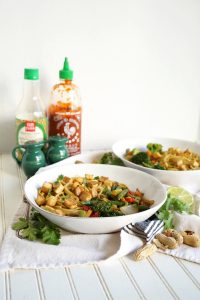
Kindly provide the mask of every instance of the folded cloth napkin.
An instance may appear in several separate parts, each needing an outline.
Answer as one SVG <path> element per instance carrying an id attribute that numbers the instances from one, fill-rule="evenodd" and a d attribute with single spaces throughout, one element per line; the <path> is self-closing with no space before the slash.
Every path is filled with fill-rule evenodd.
<path id="1" fill-rule="evenodd" d="M 175 212 L 173 216 L 173 222 L 174 228 L 178 231 L 182 231 L 186 230 L 193 231 L 199 235 L 200 237 L 200 217 L 196 215 L 192 214 L 193 215 L 183 214 L 182 214 Z"/>
<path id="2" fill-rule="evenodd" d="M 200 236 L 200 217 L 196 215 L 190 215 L 186 214 L 174 213 L 173 220 L 173 224 L 175 229 L 180 232 L 181 231 L 190 230 L 188 231 L 193 231 Z M 178 248 L 171 250 L 166 250 L 164 253 L 193 262 L 200 263 L 200 247 L 194 248 L 183 244 Z M 200 200 L 196 195 L 194 200 L 198 201 Z"/>
<path id="3" fill-rule="evenodd" d="M 61 267 L 73 264 L 79 264 L 97 262 L 108 259 L 118 258 L 135 251 L 145 243 L 144 236 L 140 239 L 135 232 L 135 228 L 142 228 L 141 231 L 149 228 L 154 227 L 154 231 L 151 237 L 158 233 L 163 229 L 162 224 L 158 221 L 154 220 L 154 221 L 141 222 L 134 225 L 130 224 L 124 227 L 119 233 L 103 234 L 78 234 L 62 231 L 61 236 L 61 243 L 57 246 L 44 244 L 39 242 L 34 242 L 18 238 L 15 231 L 10 228 L 8 230 L 3 241 L 0 251 L 0 270 L 6 270 L 14 268 L 34 268 Z M 165 253 L 176 257 L 188 260 L 193 262 L 200 263 L 200 248 L 193 248 L 186 245 L 182 245 L 178 248 L 173 250 L 166 250 Z M 200 233 L 200 218 L 193 215 L 189 216 L 176 214 L 174 220 L 176 229 L 181 230 L 194 230 Z M 22 203 L 13 221 L 14 222 L 21 216 L 26 213 L 26 204 Z M 187 224 L 192 224 L 192 227 L 191 227 Z"/>
<path id="4" fill-rule="evenodd" d="M 61 243 L 57 246 L 44 244 L 39 242 L 34 242 L 23 239 L 19 239 L 16 235 L 16 232 L 9 227 L 2 243 L 0 250 L 0 270 L 6 270 L 16 268 L 48 268 L 63 267 L 68 265 L 98 262 L 104 260 L 118 258 L 133 252 L 147 242 L 150 242 L 156 234 L 162 231 L 163 227 L 163 222 L 156 220 L 149 220 L 134 224 L 130 224 L 122 229 L 121 232 L 108 234 L 79 234 L 61 231 Z M 175 230 L 193 230 L 200 234 L 200 217 L 193 215 L 185 215 L 175 214 L 174 219 Z M 178 248 L 173 250 L 166 250 L 165 253 L 176 257 L 188 260 L 193 262 L 200 263 L 200 248 L 194 248 L 186 245 L 182 245 Z M 26 214 L 27 206 L 23 201 L 19 208 L 12 223 L 14 223 L 20 217 Z M 199 201 L 200 198 L 196 196 L 194 200 Z"/>
<path id="5" fill-rule="evenodd" d="M 144 244 L 143 242 L 139 237 L 135 236 L 134 237 L 124 232 L 120 233 L 120 232 L 108 234 L 80 234 L 72 233 L 62 230 L 61 233 L 61 242 L 58 246 L 43 244 L 44 243 L 30 241 L 18 238 L 15 231 L 9 227 L 3 241 L 0 251 L 0 270 L 6 270 L 14 268 L 26 268 L 61 267 L 73 264 L 91 263 L 101 261 L 113 257 L 121 257 L 135 250 Z M 13 221 L 14 222 L 20 217 L 26 214 L 27 207 L 25 203 L 21 203 L 17 213 Z"/>

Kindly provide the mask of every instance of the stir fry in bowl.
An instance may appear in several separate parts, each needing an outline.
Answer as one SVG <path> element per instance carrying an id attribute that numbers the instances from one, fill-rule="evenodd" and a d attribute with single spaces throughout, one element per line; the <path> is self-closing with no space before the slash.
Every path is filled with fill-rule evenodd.
<path id="1" fill-rule="evenodd" d="M 119 166 L 100 164 L 71 164 L 52 167 L 33 176 L 26 181 L 24 188 L 24 193 L 30 205 L 34 207 L 36 211 L 53 223 L 65 230 L 75 232 L 91 234 L 99 234 L 119 231 L 124 226 L 130 223 L 141 222 L 151 217 L 164 203 L 166 199 L 166 191 L 163 185 L 154 177 L 146 173 L 130 168 Z M 122 183 L 122 191 L 127 187 L 129 191 L 136 192 L 137 188 L 144 194 L 140 202 L 136 195 L 129 198 L 135 198 L 135 204 L 120 200 L 124 206 L 109 206 L 107 210 L 97 207 L 100 217 L 80 217 L 82 215 L 87 216 L 87 212 L 92 216 L 92 212 L 97 212 L 92 202 L 95 197 L 102 205 L 109 202 L 113 205 L 112 201 L 117 200 L 116 195 L 114 198 L 110 196 L 106 201 L 100 198 L 101 188 L 96 198 L 93 194 L 91 200 L 83 199 L 76 202 L 74 208 L 71 206 L 66 207 L 71 203 L 64 203 L 65 196 L 70 197 L 68 190 L 72 193 L 73 198 L 78 200 L 81 194 L 75 195 L 76 184 L 84 188 L 86 184 L 86 187 L 90 192 L 92 187 L 89 187 L 85 182 L 91 182 L 86 174 L 93 174 L 93 180 L 97 180 L 98 185 L 103 186 L 99 176 L 106 177 L 113 182 Z M 112 216 L 105 217 L 101 216 L 101 210 L 112 213 L 112 208 L 125 214 L 114 217 Z M 75 177 L 83 179 L 79 182 L 73 185 Z M 52 195 L 57 197 L 51 198 L 52 202 L 47 203 L 47 199 Z M 141 209 L 150 208 L 137 213 L 139 204 Z M 107 189 L 112 191 L 112 185 Z M 137 207 L 132 213 L 132 207 Z M 149 204 L 147 199 L 153 201 Z M 57 186 L 58 190 L 53 191 Z M 60 203 L 57 201 L 60 197 Z M 63 193 L 64 199 L 61 198 Z M 65 183 L 67 185 L 65 191 Z M 60 176 L 61 173 L 65 176 Z M 47 209 L 44 209 L 45 205 Z M 36 198 L 38 203 L 36 203 Z"/>
<path id="2" fill-rule="evenodd" d="M 200 170 L 200 155 L 194 152 L 189 149 L 182 150 L 179 148 L 171 147 L 164 151 L 162 145 L 154 143 L 149 143 L 144 151 L 140 149 L 136 148 L 130 150 L 128 149 L 125 154 L 125 158 L 130 161 L 134 163 L 148 168 L 164 170 L 173 170 L 177 171 L 178 170 L 182 171 L 191 170 Z"/>
<path id="3" fill-rule="evenodd" d="M 138 189 L 131 191 L 127 185 L 112 180 L 107 177 L 99 176 L 93 177 L 95 176 L 87 174 L 83 177 L 68 177 L 60 175 L 55 182 L 45 182 L 38 190 L 38 194 L 35 202 L 42 208 L 47 211 L 63 216 L 94 217 L 103 217 L 120 216 L 124 215 L 124 207 L 130 205 L 134 206 L 135 212 L 147 210 L 154 204 L 154 200 L 146 199 L 143 193 Z"/>

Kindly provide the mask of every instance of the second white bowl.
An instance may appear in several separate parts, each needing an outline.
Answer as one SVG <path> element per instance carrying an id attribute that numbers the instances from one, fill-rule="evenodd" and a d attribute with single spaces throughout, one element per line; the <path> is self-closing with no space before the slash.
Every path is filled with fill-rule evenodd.
<path id="1" fill-rule="evenodd" d="M 200 155 L 200 145 L 196 143 L 189 141 L 176 139 L 164 138 L 131 138 L 127 139 L 121 140 L 115 143 L 112 148 L 114 154 L 121 158 L 126 166 L 151 174 L 165 184 L 175 186 L 181 186 L 193 192 L 197 192 L 200 191 L 200 170 L 177 171 L 153 169 L 141 166 L 131 162 L 125 159 L 125 154 L 127 149 L 139 148 L 140 149 L 146 150 L 146 145 L 149 143 L 158 143 L 162 145 L 164 150 L 166 150 L 170 147 L 178 147 L 183 150 L 188 148 Z"/>

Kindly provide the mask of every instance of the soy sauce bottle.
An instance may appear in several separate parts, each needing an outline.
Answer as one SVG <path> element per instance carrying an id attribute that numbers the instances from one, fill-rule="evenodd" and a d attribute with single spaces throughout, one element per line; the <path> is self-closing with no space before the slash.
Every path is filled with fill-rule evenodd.
<path id="1" fill-rule="evenodd" d="M 16 115 L 16 141 L 17 145 L 23 145 L 29 142 L 39 142 L 47 139 L 48 135 L 48 128 L 47 119 L 44 106 L 41 99 L 40 95 L 39 82 L 39 69 L 24 69 L 24 84 L 23 95 L 22 99 L 17 108 Z"/>

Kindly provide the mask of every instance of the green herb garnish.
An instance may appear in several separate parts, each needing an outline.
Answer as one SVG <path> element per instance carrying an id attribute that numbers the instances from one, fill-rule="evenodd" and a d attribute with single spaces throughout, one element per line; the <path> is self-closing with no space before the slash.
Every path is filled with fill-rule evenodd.
<path id="1" fill-rule="evenodd" d="M 45 243 L 49 244 L 58 245 L 60 242 L 60 229 L 54 224 L 49 221 L 44 217 L 32 208 L 31 213 L 29 219 L 27 220 L 24 218 L 20 218 L 17 222 L 12 225 L 12 229 L 15 230 L 20 230 L 20 236 L 31 241 L 40 240 Z"/>
<path id="2" fill-rule="evenodd" d="M 172 219 L 173 221 L 173 214 L 174 212 L 178 212 L 182 213 L 185 212 L 189 213 L 191 207 L 182 201 L 174 197 L 171 197 L 170 193 L 169 195 L 168 193 L 166 202 L 163 205 L 158 211 L 156 214 L 156 215 L 159 219 L 164 221 L 164 228 L 166 229 L 173 228 Z"/>
<path id="3" fill-rule="evenodd" d="M 59 175 L 56 181 L 56 183 L 58 183 L 63 180 L 64 176 L 63 175 Z"/>

